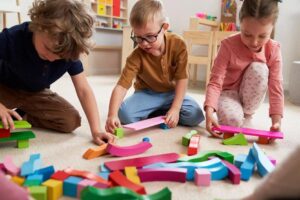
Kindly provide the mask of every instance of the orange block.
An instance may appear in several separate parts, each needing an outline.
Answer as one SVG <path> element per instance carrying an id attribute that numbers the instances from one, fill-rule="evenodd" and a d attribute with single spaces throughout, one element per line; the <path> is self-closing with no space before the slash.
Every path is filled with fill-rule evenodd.
<path id="1" fill-rule="evenodd" d="M 107 153 L 106 148 L 107 150 L 107 146 L 108 144 L 106 143 L 100 146 L 98 146 L 94 148 L 90 148 L 84 153 L 83 158 L 88 159 L 88 160 L 91 159 L 98 157 Z"/>
<path id="2" fill-rule="evenodd" d="M 223 133 L 223 139 L 227 139 L 233 137 L 235 135 L 232 133 Z"/>
<path id="3" fill-rule="evenodd" d="M 258 139 L 257 143 L 262 144 L 269 144 L 270 139 L 267 137 L 258 137 Z"/>

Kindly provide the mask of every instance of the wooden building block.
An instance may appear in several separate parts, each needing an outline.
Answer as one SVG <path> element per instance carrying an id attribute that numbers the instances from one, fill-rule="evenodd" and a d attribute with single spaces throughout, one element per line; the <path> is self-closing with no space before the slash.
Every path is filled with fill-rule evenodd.
<path id="1" fill-rule="evenodd" d="M 221 161 L 225 164 L 228 169 L 229 174 L 229 178 L 233 184 L 238 184 L 240 183 L 241 173 L 239 169 L 234 165 L 225 160 Z"/>
<path id="2" fill-rule="evenodd" d="M 54 167 L 52 165 L 50 166 L 46 166 L 48 167 L 41 168 L 35 171 L 35 174 L 38 174 L 43 175 L 43 181 L 45 181 L 49 179 L 50 179 L 50 178 L 55 171 Z"/>
<path id="3" fill-rule="evenodd" d="M 143 157 L 128 159 L 113 161 L 109 161 L 104 163 L 107 168 L 113 171 L 118 170 L 122 170 L 127 166 L 143 167 L 144 166 L 159 162 L 176 162 L 179 157 L 180 156 L 176 153 L 164 153 L 166 154 L 161 154 L 144 157 Z"/>
<path id="4" fill-rule="evenodd" d="M 137 130 L 135 131 L 140 130 L 147 128 L 157 125 L 162 124 L 160 123 L 165 123 L 165 117 L 163 116 L 160 116 L 156 117 L 148 119 L 133 123 L 125 125 L 123 127 L 128 129 Z"/>
<path id="5" fill-rule="evenodd" d="M 240 170 L 241 172 L 241 179 L 247 181 L 249 180 L 253 173 L 256 162 L 254 157 L 253 154 L 252 149 L 250 149 L 245 161 L 243 163 L 241 166 Z"/>
<path id="6" fill-rule="evenodd" d="M 68 178 L 64 180 L 63 185 L 63 194 L 64 196 L 75 197 L 77 196 L 77 187 L 78 183 L 82 181 L 84 179 L 82 178 L 77 177 L 73 176 L 72 176 L 68 177 Z"/>
<path id="7" fill-rule="evenodd" d="M 191 138 L 193 135 L 197 134 L 197 131 L 196 130 L 192 130 L 192 131 L 188 133 L 182 137 L 182 145 L 184 146 L 188 146 Z"/>
<path id="8" fill-rule="evenodd" d="M 111 172 L 109 176 L 109 180 L 112 182 L 113 186 L 122 186 L 132 190 L 136 192 L 137 193 L 142 194 L 146 194 L 146 192 L 144 186 L 136 184 L 131 181 L 124 176 L 121 172 L 117 170 L 118 171 Z"/>
<path id="9" fill-rule="evenodd" d="M 80 194 L 83 189 L 88 186 L 94 186 L 97 182 L 92 180 L 84 179 L 78 183 L 77 188 L 77 198 L 80 199 Z"/>
<path id="10" fill-rule="evenodd" d="M 256 143 L 254 143 L 252 148 L 254 157 L 255 157 L 257 163 L 257 167 L 259 174 L 263 177 L 268 174 L 272 172 L 273 171 L 275 167 L 274 166 L 269 159 L 263 152 L 260 148 Z"/>
<path id="11" fill-rule="evenodd" d="M 232 133 L 224 132 L 223 135 L 223 139 L 225 140 L 233 137 L 235 135 Z"/>
<path id="12" fill-rule="evenodd" d="M 269 144 L 270 142 L 270 138 L 268 137 L 258 137 L 257 143 L 262 144 Z"/>
<path id="13" fill-rule="evenodd" d="M 109 200 L 129 199 L 148 200 L 171 200 L 172 196 L 171 192 L 167 187 L 155 193 L 148 195 L 140 195 L 127 188 L 123 187 L 116 187 L 105 189 L 98 189 L 92 186 L 87 186 L 89 187 L 84 188 L 81 194 L 81 200 L 90 200 L 94 199 Z"/>
<path id="14" fill-rule="evenodd" d="M 23 140 L 17 140 L 17 146 L 19 149 L 28 148 L 29 146 L 29 140 L 27 139 Z"/>
<path id="15" fill-rule="evenodd" d="M 25 181 L 25 178 L 18 176 L 12 176 L 11 181 L 12 181 L 17 184 L 21 186 L 22 186 Z"/>
<path id="16" fill-rule="evenodd" d="M 193 135 L 190 140 L 190 142 L 188 148 L 188 153 L 187 151 L 188 156 L 194 155 L 198 153 L 198 151 L 200 140 L 200 135 Z"/>
<path id="17" fill-rule="evenodd" d="M 11 136 L 10 129 L 8 129 L 0 128 L 0 138 L 7 138 Z"/>
<path id="18" fill-rule="evenodd" d="M 47 187 L 45 186 L 31 186 L 30 188 L 29 186 L 29 191 L 32 197 L 36 200 L 47 200 Z"/>
<path id="19" fill-rule="evenodd" d="M 186 182 L 186 179 L 187 169 L 183 168 L 148 168 L 144 169 L 139 169 L 138 171 L 138 175 L 140 178 L 142 182 L 157 181 L 163 181 L 182 182 L 182 183 Z"/>
<path id="20" fill-rule="evenodd" d="M 53 174 L 51 175 L 51 179 L 53 179 L 63 181 L 69 177 L 70 175 L 61 170 L 57 171 Z"/>
<path id="21" fill-rule="evenodd" d="M 137 168 L 135 167 L 125 167 L 124 172 L 126 177 L 131 181 L 136 184 L 140 184 L 141 183 L 140 178 L 138 175 L 137 170 Z"/>
<path id="22" fill-rule="evenodd" d="M 248 145 L 248 143 L 244 135 L 245 134 L 238 134 L 230 138 L 223 140 L 223 144 L 228 145 Z"/>
<path id="23" fill-rule="evenodd" d="M 221 125 L 218 127 L 213 127 L 212 130 L 217 131 L 226 132 L 235 134 L 238 133 L 242 133 L 246 135 L 259 136 L 267 137 L 272 138 L 284 139 L 283 138 L 283 133 L 281 132 L 274 132 L 261 130 L 246 128 L 242 128 L 238 127 L 228 126 Z"/>
<path id="24" fill-rule="evenodd" d="M 15 176 L 19 174 L 20 170 L 20 168 L 15 165 L 13 161 L 11 156 L 5 156 L 4 160 L 3 161 L 3 165 L 6 171 L 10 174 Z"/>
<path id="25" fill-rule="evenodd" d="M 232 154 L 224 151 L 224 152 L 216 150 L 212 150 L 210 151 L 203 151 L 197 154 L 192 156 L 188 156 L 182 157 L 178 159 L 178 162 L 200 162 L 208 160 L 209 157 L 216 156 L 222 159 L 226 160 L 231 163 L 233 163 L 234 157 Z"/>
<path id="26" fill-rule="evenodd" d="M 20 120 L 18 121 L 14 121 L 14 125 L 16 129 L 23 128 L 21 129 L 30 128 L 32 127 L 30 123 L 24 120 Z M 0 121 L 0 128 L 4 128 L 3 125 L 2 121 Z"/>
<path id="27" fill-rule="evenodd" d="M 205 168 L 197 168 L 199 169 L 195 169 L 195 176 L 194 174 L 195 179 L 194 180 L 196 185 L 201 186 L 209 186 L 211 181 L 211 174 L 209 170 Z"/>
<path id="28" fill-rule="evenodd" d="M 109 143 L 107 147 L 107 152 L 112 155 L 115 156 L 123 157 L 135 155 L 143 153 L 148 150 L 148 149 L 152 147 L 152 144 L 149 142 L 140 142 L 140 143 L 133 145 L 127 146 L 121 147 L 123 146 L 118 146 L 114 144 Z"/>
<path id="29" fill-rule="evenodd" d="M 101 145 L 93 148 L 89 148 L 83 155 L 83 158 L 88 159 L 88 160 L 91 159 L 98 157 L 107 153 L 107 143 L 105 143 Z"/>
<path id="30" fill-rule="evenodd" d="M 0 142 L 4 142 L 18 140 L 25 140 L 35 138 L 35 136 L 33 132 L 31 131 L 20 131 L 18 132 L 11 132 L 11 136 L 6 138 L 0 138 Z"/>
<path id="31" fill-rule="evenodd" d="M 48 179 L 48 180 L 42 183 L 42 185 L 47 187 L 47 200 L 56 200 L 58 199 L 62 196 L 63 192 L 62 194 L 63 189 L 63 185 L 62 181 L 60 181 L 52 179 Z"/>
<path id="32" fill-rule="evenodd" d="M 114 132 L 114 135 L 118 136 L 116 137 L 120 139 L 124 137 L 124 132 L 123 128 L 116 128 Z"/>
<path id="33" fill-rule="evenodd" d="M 85 179 L 93 180 L 97 182 L 97 186 L 102 188 L 106 188 L 111 186 L 110 182 L 109 182 L 101 177 L 92 173 L 88 171 L 78 170 L 69 168 L 64 170 L 64 172 L 65 172 L 71 176 L 76 176 L 81 177 Z"/>

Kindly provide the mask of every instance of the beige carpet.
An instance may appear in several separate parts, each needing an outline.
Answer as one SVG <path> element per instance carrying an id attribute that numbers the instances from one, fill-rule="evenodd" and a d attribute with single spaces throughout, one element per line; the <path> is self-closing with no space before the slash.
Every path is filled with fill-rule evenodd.
<path id="1" fill-rule="evenodd" d="M 58 170 L 70 167 L 82 170 L 87 170 L 95 173 L 99 172 L 99 165 L 103 162 L 116 159 L 109 156 L 105 156 L 88 161 L 82 158 L 82 154 L 90 147 L 95 146 L 91 141 L 91 137 L 86 118 L 82 114 L 82 127 L 78 128 L 73 134 L 61 134 L 46 130 L 33 128 L 36 138 L 30 142 L 30 148 L 23 150 L 14 147 L 14 143 L 0 143 L 0 163 L 5 155 L 12 155 L 16 164 L 20 166 L 24 161 L 28 160 L 30 154 L 36 153 L 40 153 L 43 161 L 43 166 L 53 165 Z M 198 187 L 192 182 L 181 183 L 165 182 L 151 182 L 143 184 L 149 194 L 168 186 L 172 192 L 172 199 L 176 200 L 209 199 L 239 199 L 252 192 L 255 187 L 263 180 L 256 172 L 253 177 L 247 182 L 242 181 L 240 185 L 232 185 L 229 180 L 217 181 L 213 181 L 209 187 Z M 149 137 L 153 145 L 153 147 L 141 156 L 172 152 L 181 153 L 187 153 L 187 148 L 181 145 L 181 137 L 192 129 L 180 126 L 169 130 L 165 130 L 155 127 L 149 129 L 137 132 L 125 133 L 125 138 L 118 141 L 118 145 L 131 145 L 141 141 L 143 137 Z M 299 121 L 300 107 L 292 104 L 286 101 L 285 110 L 285 115 L 282 128 L 285 135 L 285 140 L 277 140 L 274 144 L 261 146 L 267 154 L 275 158 L 279 163 L 300 143 L 299 134 Z M 107 114 L 108 105 L 111 92 L 117 79 L 117 76 L 100 76 L 96 77 L 89 77 L 89 81 L 95 93 L 100 111 L 102 124 L 104 125 Z M 221 144 L 219 139 L 210 138 L 203 128 L 203 123 L 201 127 L 195 127 L 202 135 L 199 151 L 210 150 L 218 150 L 227 151 L 235 155 L 242 153 L 247 153 L 252 144 L 251 142 L 248 146 L 225 146 Z M 52 89 L 68 100 L 83 113 L 69 77 L 64 77 L 54 84 Z M 270 125 L 270 120 L 268 117 L 268 104 L 264 103 L 255 116 L 254 122 L 259 129 L 268 129 Z M 194 97 L 202 107 L 204 99 L 204 95 L 203 91 L 197 90 L 190 90 L 188 94 Z M 73 198 L 64 197 L 60 199 L 71 199 Z M 249 138 L 250 141 L 255 138 Z M 131 89 L 129 93 L 133 93 Z"/>

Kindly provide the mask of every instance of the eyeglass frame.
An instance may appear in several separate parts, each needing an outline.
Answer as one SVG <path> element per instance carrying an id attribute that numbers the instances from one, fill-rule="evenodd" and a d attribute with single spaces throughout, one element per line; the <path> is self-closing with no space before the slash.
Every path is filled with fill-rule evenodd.
<path id="1" fill-rule="evenodd" d="M 157 41 L 157 38 L 158 36 L 161 32 L 164 25 L 164 23 L 163 23 L 160 29 L 156 34 L 143 37 L 139 36 L 134 36 L 133 32 L 132 30 L 130 38 L 134 41 L 132 42 L 134 42 L 138 44 L 141 44 L 144 40 L 148 43 L 153 43 Z M 156 39 L 153 41 L 149 41 L 148 42 L 147 37 L 153 37 Z M 137 42 L 136 38 L 142 39 L 141 40 L 140 42 Z"/>

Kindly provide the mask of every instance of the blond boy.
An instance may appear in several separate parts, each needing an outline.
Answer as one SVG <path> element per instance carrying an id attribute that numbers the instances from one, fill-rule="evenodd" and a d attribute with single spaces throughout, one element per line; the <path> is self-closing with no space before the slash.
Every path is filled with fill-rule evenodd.
<path id="1" fill-rule="evenodd" d="M 139 0 L 134 6 L 130 15 L 130 23 L 133 29 L 131 39 L 139 45 L 127 59 L 125 67 L 117 84 L 112 93 L 106 125 L 106 130 L 111 132 L 122 124 L 126 124 L 139 121 L 149 117 L 164 114 L 166 123 L 169 127 L 176 127 L 178 123 L 182 125 L 191 126 L 195 126 L 204 120 L 202 111 L 197 103 L 190 97 L 185 95 L 188 81 L 187 60 L 187 53 L 186 46 L 181 37 L 171 33 L 166 33 L 169 26 L 164 15 L 162 3 L 158 0 Z M 131 87 L 133 79 L 136 79 L 134 85 L 136 92 L 122 103 L 128 89 Z"/>

